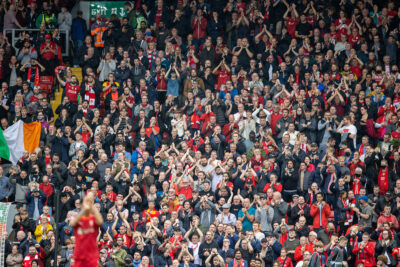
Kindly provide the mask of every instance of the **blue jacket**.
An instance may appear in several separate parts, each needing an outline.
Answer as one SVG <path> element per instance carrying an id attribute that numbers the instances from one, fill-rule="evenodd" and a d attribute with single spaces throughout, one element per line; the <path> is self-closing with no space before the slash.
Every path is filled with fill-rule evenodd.
<path id="1" fill-rule="evenodd" d="M 28 213 L 30 218 L 32 218 L 34 214 L 35 206 L 35 204 L 34 197 L 31 196 L 32 192 L 32 191 L 29 190 L 25 197 L 28 203 Z M 39 210 L 39 214 L 42 214 L 43 212 L 43 207 L 47 198 L 45 194 L 42 190 L 39 190 L 40 195 L 39 196 L 38 206 Z"/>
<path id="2" fill-rule="evenodd" d="M 233 236 L 227 236 L 227 238 L 228 238 L 230 242 L 230 246 L 228 246 L 232 249 L 235 249 L 235 245 L 239 239 L 238 235 L 237 234 L 233 234 Z M 222 247 L 223 243 L 223 239 L 225 238 L 225 234 L 223 234 L 218 238 L 218 242 L 217 240 L 219 246 Z"/>
<path id="3" fill-rule="evenodd" d="M 51 145 L 52 143 L 51 153 L 53 156 L 56 152 L 57 153 L 60 155 L 61 159 L 61 161 L 67 164 L 69 161 L 68 150 L 69 152 L 69 144 L 68 139 L 64 136 L 60 137 L 56 137 L 56 135 L 53 135 L 50 140 Z"/>
<path id="4" fill-rule="evenodd" d="M 13 194 L 14 190 L 14 186 L 10 183 L 8 178 L 4 176 L 2 177 L 0 177 L 0 201 L 4 200 L 5 197 L 9 197 Z"/>
<path id="5" fill-rule="evenodd" d="M 83 41 L 87 32 L 87 30 L 86 21 L 83 19 L 78 17 L 73 19 L 71 29 L 72 30 L 71 37 L 72 40 L 81 40 Z"/>

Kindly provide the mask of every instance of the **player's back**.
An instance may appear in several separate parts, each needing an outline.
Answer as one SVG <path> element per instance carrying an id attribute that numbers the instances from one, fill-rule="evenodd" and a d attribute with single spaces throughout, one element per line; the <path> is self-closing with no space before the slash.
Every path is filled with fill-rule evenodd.
<path id="1" fill-rule="evenodd" d="M 74 259 L 81 259 L 79 260 L 85 259 L 91 261 L 99 258 L 99 253 L 96 240 L 98 234 L 99 228 L 96 224 L 94 215 L 90 215 L 87 217 L 82 217 L 79 222 L 77 226 L 74 228 L 74 232 L 76 240 L 74 254 Z"/>

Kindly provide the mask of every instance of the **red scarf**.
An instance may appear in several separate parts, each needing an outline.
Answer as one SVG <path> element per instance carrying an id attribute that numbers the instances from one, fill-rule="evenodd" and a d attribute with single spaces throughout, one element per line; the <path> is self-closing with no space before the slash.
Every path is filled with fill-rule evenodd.
<path id="1" fill-rule="evenodd" d="M 149 65 L 149 70 L 151 67 L 154 60 L 155 62 L 156 57 L 155 53 L 151 52 L 147 52 L 148 59 Z"/>
<path id="2" fill-rule="evenodd" d="M 287 234 L 282 234 L 281 232 L 280 236 L 280 240 L 279 241 L 282 246 L 284 245 L 282 244 L 286 241 L 287 241 L 288 234 L 286 233 Z"/>
<path id="3" fill-rule="evenodd" d="M 353 188 L 352 188 L 355 195 L 359 195 L 359 193 L 361 186 L 360 177 L 355 176 L 353 182 Z"/>
<path id="4" fill-rule="evenodd" d="M 378 184 L 380 188 L 380 189 L 379 193 L 383 195 L 384 194 L 388 191 L 389 187 L 389 181 L 388 176 L 389 172 L 388 168 L 383 169 L 382 167 L 379 172 L 378 179 Z"/>
<path id="5" fill-rule="evenodd" d="M 94 109 L 95 107 L 95 93 L 91 84 L 89 83 L 85 83 L 85 87 L 86 89 L 84 99 L 88 101 L 89 105 L 89 109 Z"/>
<path id="6" fill-rule="evenodd" d="M 353 220 L 353 216 L 352 211 L 346 211 L 346 219 L 344 223 L 345 226 L 346 224 L 346 226 L 351 224 Z M 343 199 L 342 198 L 343 207 L 346 208 L 350 205 L 348 204 L 350 204 L 348 198 L 347 200 Z M 354 199 L 353 200 L 354 202 Z"/>
<path id="7" fill-rule="evenodd" d="M 300 211 L 304 209 L 306 205 L 307 204 L 303 204 L 302 207 L 299 203 L 298 206 L 298 207 Z"/>
<path id="8" fill-rule="evenodd" d="M 40 85 L 39 70 L 37 66 L 35 68 L 34 86 L 34 88 L 39 86 Z M 32 71 L 32 67 L 31 66 L 28 70 L 28 74 L 27 81 L 30 82 L 31 82 Z"/>
<path id="9" fill-rule="evenodd" d="M 242 259 L 240 259 L 240 267 L 244 267 L 245 265 L 244 264 L 244 260 Z M 237 267 L 237 260 L 238 259 L 234 258 L 233 265 L 235 267 Z"/>

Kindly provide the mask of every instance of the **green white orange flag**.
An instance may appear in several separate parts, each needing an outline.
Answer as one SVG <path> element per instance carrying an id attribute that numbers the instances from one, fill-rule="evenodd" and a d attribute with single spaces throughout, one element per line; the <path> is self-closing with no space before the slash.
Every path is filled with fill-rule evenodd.
<path id="1" fill-rule="evenodd" d="M 0 128 L 0 157 L 6 159 L 10 161 L 15 165 L 23 155 L 23 151 L 33 152 L 39 146 L 41 131 L 41 122 L 24 123 L 20 120 L 14 124 L 3 131 Z"/>

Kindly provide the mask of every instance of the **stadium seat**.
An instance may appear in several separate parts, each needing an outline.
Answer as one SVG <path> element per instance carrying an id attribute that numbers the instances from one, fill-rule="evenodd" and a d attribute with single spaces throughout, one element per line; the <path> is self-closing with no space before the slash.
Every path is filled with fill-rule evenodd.
<path id="1" fill-rule="evenodd" d="M 39 81 L 40 79 L 39 83 L 41 90 L 42 94 L 46 97 L 47 97 L 51 96 L 52 92 L 52 89 L 54 80 L 53 76 L 40 76 Z"/>

